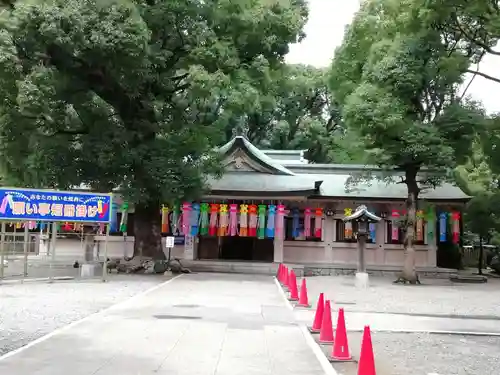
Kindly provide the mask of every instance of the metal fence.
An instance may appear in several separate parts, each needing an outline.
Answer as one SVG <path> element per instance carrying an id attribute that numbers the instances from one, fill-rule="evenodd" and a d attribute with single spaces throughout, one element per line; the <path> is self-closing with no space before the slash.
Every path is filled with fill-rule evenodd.
<path id="1" fill-rule="evenodd" d="M 32 233 L 28 231 L 10 232 L 0 232 L 0 282 L 6 282 L 16 280 L 49 280 L 47 281 L 86 278 L 99 278 L 103 277 L 104 252 L 103 245 L 95 241 L 95 234 L 82 232 L 54 234 L 49 231 Z"/>
<path id="2" fill-rule="evenodd" d="M 464 267 L 477 267 L 479 262 L 480 248 L 477 244 L 474 246 L 464 246 L 461 248 L 462 262 Z M 483 245 L 483 263 L 482 267 L 483 269 L 487 267 L 487 263 L 488 255 L 493 252 L 498 248 L 492 245 Z"/>

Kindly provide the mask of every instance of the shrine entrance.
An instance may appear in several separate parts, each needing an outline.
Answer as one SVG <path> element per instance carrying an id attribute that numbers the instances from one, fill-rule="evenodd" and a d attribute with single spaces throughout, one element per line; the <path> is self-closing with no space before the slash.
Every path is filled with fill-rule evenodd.
<path id="1" fill-rule="evenodd" d="M 253 237 L 228 236 L 222 237 L 212 237 L 200 236 L 198 248 L 198 259 L 224 260 L 243 261 L 252 261 L 273 262 L 274 256 L 274 240 L 270 238 L 260 239 Z"/>

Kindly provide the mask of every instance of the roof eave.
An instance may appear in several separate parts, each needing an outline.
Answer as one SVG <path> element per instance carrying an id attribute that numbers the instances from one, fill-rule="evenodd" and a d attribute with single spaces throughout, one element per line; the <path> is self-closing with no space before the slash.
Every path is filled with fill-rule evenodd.
<path id="1" fill-rule="evenodd" d="M 359 196 L 354 197 L 352 196 L 340 196 L 338 195 L 334 196 L 330 196 L 324 195 L 317 194 L 307 197 L 310 199 L 318 199 L 341 200 L 355 200 L 378 201 L 404 201 L 407 199 L 403 197 L 397 198 L 399 197 L 379 197 L 369 196 L 371 197 Z M 462 203 L 464 204 L 470 201 L 471 197 L 466 198 L 420 198 L 420 199 L 433 202 L 452 203 Z"/>
<path id="2" fill-rule="evenodd" d="M 308 197 L 315 194 L 316 190 L 312 189 L 292 190 L 261 191 L 249 190 L 222 190 L 216 189 L 211 191 L 206 195 L 215 196 L 223 196 L 227 198 L 233 196 L 242 196 L 249 195 L 247 196 L 270 197 L 274 197 L 278 198 L 281 196 L 298 196 L 307 198 Z"/>

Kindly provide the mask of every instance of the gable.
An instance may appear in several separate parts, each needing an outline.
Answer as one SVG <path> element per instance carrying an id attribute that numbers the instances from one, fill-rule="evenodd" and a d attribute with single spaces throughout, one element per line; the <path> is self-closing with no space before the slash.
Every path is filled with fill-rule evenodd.
<path id="1" fill-rule="evenodd" d="M 245 138 L 241 136 L 237 136 L 218 150 L 223 155 L 223 166 L 229 171 L 250 171 L 269 174 L 293 176 L 296 174 L 268 156 L 253 145 Z"/>
<path id="2" fill-rule="evenodd" d="M 262 173 L 273 174 L 273 171 L 269 168 L 251 158 L 248 154 L 241 149 L 236 149 L 230 154 L 226 156 L 222 163 L 223 166 L 226 171 L 238 172 L 253 172 Z"/>

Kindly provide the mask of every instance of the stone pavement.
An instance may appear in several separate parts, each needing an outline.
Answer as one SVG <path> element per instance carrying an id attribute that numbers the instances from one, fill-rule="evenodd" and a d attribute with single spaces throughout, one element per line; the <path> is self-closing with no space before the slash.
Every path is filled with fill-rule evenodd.
<path id="1" fill-rule="evenodd" d="M 494 296 L 498 294 L 499 283 L 495 280 L 491 280 L 486 284 L 454 284 L 444 280 L 426 280 L 419 286 L 392 285 L 392 279 L 372 277 L 370 281 L 370 288 L 365 290 L 354 288 L 354 277 L 312 277 L 307 279 L 310 302 L 315 309 L 320 290 L 325 293 L 325 298 L 331 299 L 334 325 L 338 308 L 342 307 L 345 311 L 347 329 L 351 331 L 361 331 L 365 325 L 369 325 L 373 331 L 400 332 L 422 332 L 468 334 L 500 336 L 500 308 Z M 295 316 L 297 321 L 310 325 L 314 316 L 314 310 L 304 310 L 296 309 Z"/>
<path id="2" fill-rule="evenodd" d="M 374 313 L 350 311 L 350 306 L 336 305 L 333 301 L 332 306 L 332 318 L 335 326 L 337 317 L 337 312 L 338 308 L 343 307 L 345 311 L 346 326 L 348 331 L 362 331 L 365 325 L 369 325 L 372 331 L 387 332 L 399 332 L 406 333 L 419 332 L 461 334 L 477 335 L 500 336 L 500 319 L 496 318 L 492 318 L 488 319 L 484 318 L 478 319 L 462 317 L 442 317 L 422 315 L 383 313 Z M 296 309 L 295 314 L 296 320 L 310 326 L 314 319 L 315 309 L 311 310 Z"/>
<path id="3" fill-rule="evenodd" d="M 453 283 L 449 280 L 437 279 L 422 279 L 422 285 L 416 286 L 393 284 L 394 277 L 370 277 L 370 287 L 365 290 L 355 288 L 355 280 L 353 276 L 322 276 L 320 277 L 307 277 L 307 285 L 311 301 L 316 301 L 320 292 L 324 292 L 329 299 L 351 311 L 385 313 L 419 314 L 433 316 L 465 316 L 469 318 L 500 318 L 500 305 L 497 298 L 500 287 L 500 279 L 489 279 L 487 284 Z"/>
<path id="4" fill-rule="evenodd" d="M 325 373 L 307 342 L 291 311 L 287 308 L 272 278 L 268 276 L 209 274 L 193 274 L 182 276 L 148 293 L 70 326 L 39 342 L 11 355 L 0 359 L 0 373 L 22 375 L 135 375 L 142 374 L 197 375 L 268 375 L 319 375 Z"/>

